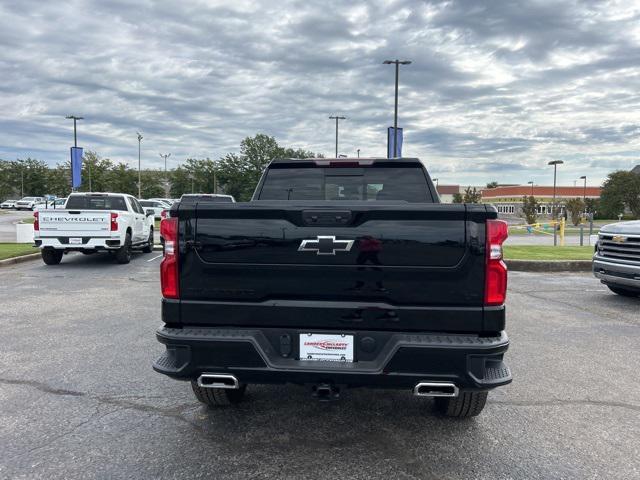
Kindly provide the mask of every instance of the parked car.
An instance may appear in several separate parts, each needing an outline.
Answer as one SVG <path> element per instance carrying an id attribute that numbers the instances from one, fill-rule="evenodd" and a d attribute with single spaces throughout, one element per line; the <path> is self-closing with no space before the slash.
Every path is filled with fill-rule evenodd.
<path id="1" fill-rule="evenodd" d="M 174 199 L 166 198 L 151 198 L 147 200 L 159 201 L 162 202 L 166 204 L 170 207 L 175 201 Z"/>
<path id="2" fill-rule="evenodd" d="M 187 200 L 192 201 L 208 201 L 226 203 L 235 203 L 235 199 L 232 195 L 218 194 L 183 194 L 180 200 L 181 201 Z"/>
<path id="3" fill-rule="evenodd" d="M 619 295 L 633 297 L 640 297 L 640 220 L 605 225 L 599 232 L 592 264 L 594 275 L 613 292 Z"/>
<path id="4" fill-rule="evenodd" d="M 65 198 L 57 198 L 57 199 L 45 201 L 45 203 L 40 205 L 36 206 L 35 211 L 38 211 L 52 209 L 60 209 L 64 208 L 64 205 L 67 199 Z"/>
<path id="5" fill-rule="evenodd" d="M 47 265 L 59 264 L 64 254 L 71 251 L 78 251 L 87 254 L 103 251 L 113 253 L 118 263 L 129 263 L 132 249 L 139 248 L 146 253 L 152 252 L 154 243 L 153 227 L 154 223 L 152 210 L 145 211 L 133 196 L 119 193 L 76 193 L 69 196 L 64 209 L 48 209 L 35 212 L 34 233 L 35 246 L 40 247 L 43 260 Z"/>
<path id="6" fill-rule="evenodd" d="M 36 207 L 45 203 L 45 197 L 25 197 L 16 202 L 15 205 L 16 210 L 35 210 Z"/>
<path id="7" fill-rule="evenodd" d="M 155 219 L 161 219 L 162 210 L 166 210 L 170 208 L 170 205 L 162 201 L 156 200 L 139 200 L 140 204 L 143 208 L 153 210 Z"/>
<path id="8" fill-rule="evenodd" d="M 8 199 L 1 203 L 0 206 L 1 209 L 11 209 L 15 208 L 15 203 L 16 205 L 17 200 L 12 199 Z"/>
<path id="9" fill-rule="evenodd" d="M 502 260 L 502 244 L 507 237 L 507 223 L 497 219 L 497 208 L 483 204 L 441 204 L 430 176 L 419 159 L 314 159 L 272 161 L 260 181 L 250 203 L 226 203 L 185 196 L 161 223 L 166 252 L 161 263 L 162 322 L 156 337 L 167 349 L 154 364 L 154 370 L 173 378 L 190 381 L 196 399 L 212 407 L 242 401 L 247 384 L 306 384 L 314 396 L 322 400 L 337 400 L 341 389 L 356 386 L 403 389 L 419 397 L 435 397 L 437 407 L 447 416 L 468 417 L 481 413 L 490 390 L 513 381 L 503 358 L 509 344 L 505 329 L 506 266 Z"/>

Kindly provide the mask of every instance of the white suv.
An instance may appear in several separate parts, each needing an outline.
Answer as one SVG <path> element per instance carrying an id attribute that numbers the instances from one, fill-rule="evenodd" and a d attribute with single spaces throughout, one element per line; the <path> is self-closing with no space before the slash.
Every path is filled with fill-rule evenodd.
<path id="1" fill-rule="evenodd" d="M 35 210 L 36 207 L 45 203 L 45 197 L 25 197 L 15 203 L 15 210 Z"/>

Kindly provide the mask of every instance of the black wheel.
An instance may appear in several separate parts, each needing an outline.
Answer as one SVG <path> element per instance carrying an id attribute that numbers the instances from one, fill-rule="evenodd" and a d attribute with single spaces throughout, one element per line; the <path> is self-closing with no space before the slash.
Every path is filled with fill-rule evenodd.
<path id="1" fill-rule="evenodd" d="M 154 235 L 153 228 L 150 228 L 150 231 L 148 241 L 144 248 L 141 250 L 145 253 L 151 253 L 153 252 L 154 242 Z"/>
<path id="2" fill-rule="evenodd" d="M 43 260 L 45 264 L 50 265 L 56 265 L 60 263 L 63 255 L 63 250 L 59 250 L 47 248 L 41 250 L 41 255 Z"/>
<path id="3" fill-rule="evenodd" d="M 629 297 L 637 297 L 640 295 L 640 291 L 635 290 L 631 290 L 613 286 L 607 285 L 607 286 L 610 290 L 618 295 Z"/>
<path id="4" fill-rule="evenodd" d="M 486 403 L 488 392 L 460 392 L 458 397 L 444 398 L 446 397 L 436 397 L 436 409 L 446 416 L 450 417 L 465 418 L 479 415 L 482 411 Z"/>
<path id="5" fill-rule="evenodd" d="M 131 259 L 131 237 L 130 233 L 127 233 L 125 239 L 125 244 L 118 249 L 115 254 L 116 260 L 119 264 L 128 264 Z"/>
<path id="6" fill-rule="evenodd" d="M 198 401 L 210 407 L 221 407 L 239 404 L 243 400 L 246 389 L 246 385 L 242 385 L 237 389 L 221 389 L 203 388 L 198 386 L 197 381 L 193 380 L 191 384 L 194 394 Z"/>

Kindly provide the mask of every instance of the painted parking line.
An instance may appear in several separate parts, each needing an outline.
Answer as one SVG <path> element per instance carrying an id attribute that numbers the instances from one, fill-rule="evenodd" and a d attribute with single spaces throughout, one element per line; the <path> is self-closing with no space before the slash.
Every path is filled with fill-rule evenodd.
<path id="1" fill-rule="evenodd" d="M 162 255 L 159 255 L 155 257 L 148 260 L 147 261 L 147 262 L 151 262 L 157 259 L 162 257 L 164 255 L 160 254 Z"/>

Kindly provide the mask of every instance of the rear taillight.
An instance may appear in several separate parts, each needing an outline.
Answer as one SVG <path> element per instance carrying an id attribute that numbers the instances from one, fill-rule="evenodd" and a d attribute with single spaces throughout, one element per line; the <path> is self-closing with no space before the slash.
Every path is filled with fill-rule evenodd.
<path id="1" fill-rule="evenodd" d="M 37 211 L 35 212 L 34 213 L 34 231 L 39 231 L 39 212 Z"/>
<path id="2" fill-rule="evenodd" d="M 507 268 L 503 260 L 503 252 L 502 245 L 508 236 L 508 230 L 506 222 L 499 220 L 488 220 L 486 226 L 486 255 L 485 286 L 484 305 L 501 305 L 505 302 L 507 285 Z"/>
<path id="3" fill-rule="evenodd" d="M 118 216 L 118 213 L 111 213 L 110 216 L 110 231 L 112 231 L 113 232 L 118 230 L 118 224 L 117 220 Z"/>
<path id="4" fill-rule="evenodd" d="M 178 219 L 175 217 L 171 218 L 166 218 L 161 221 L 160 234 L 164 241 L 164 257 L 160 265 L 161 279 L 161 288 L 163 297 L 168 298 L 179 298 L 178 269 Z"/>

